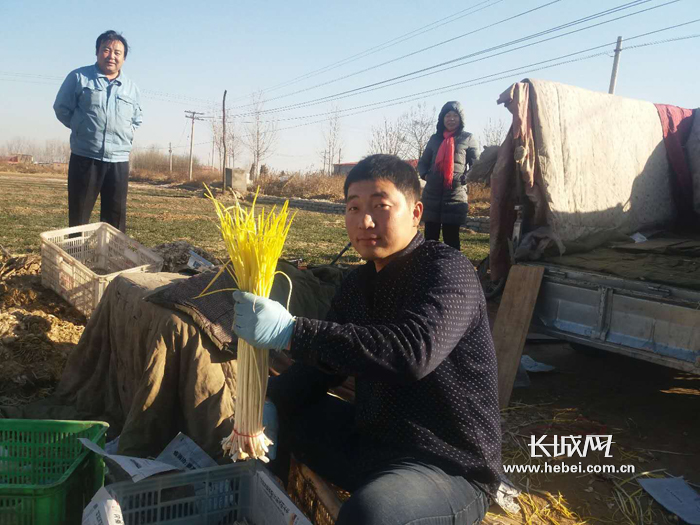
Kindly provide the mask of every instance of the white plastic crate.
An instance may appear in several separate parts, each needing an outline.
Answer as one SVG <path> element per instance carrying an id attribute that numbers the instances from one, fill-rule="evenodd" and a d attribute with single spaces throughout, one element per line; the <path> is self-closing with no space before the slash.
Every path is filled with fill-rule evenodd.
<path id="1" fill-rule="evenodd" d="M 85 315 L 89 317 L 99 302 L 108 284 L 117 276 L 124 273 L 157 272 L 161 270 L 163 263 L 162 258 L 109 224 L 105 223 L 95 223 L 86 225 L 45 232 L 40 235 L 41 239 L 42 267 L 41 273 L 43 286 L 54 290 Z"/>
<path id="2" fill-rule="evenodd" d="M 259 463 L 252 461 L 152 477 L 135 483 L 128 481 L 110 485 L 106 488 L 120 505 L 125 525 L 231 525 L 245 520 L 252 525 L 312 525 L 309 521 L 276 484 Z"/>

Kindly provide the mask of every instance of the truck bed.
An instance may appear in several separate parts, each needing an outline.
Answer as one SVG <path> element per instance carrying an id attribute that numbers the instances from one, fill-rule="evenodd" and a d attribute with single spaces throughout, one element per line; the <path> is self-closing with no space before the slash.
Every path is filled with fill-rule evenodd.
<path id="1" fill-rule="evenodd" d="M 545 266 L 545 272 L 532 321 L 534 330 L 554 337 L 643 359 L 690 372 L 700 373 L 700 242 L 694 239 L 666 238 L 640 243 L 597 249 L 584 253 L 549 258 L 544 261 L 526 264 Z"/>
<path id="2" fill-rule="evenodd" d="M 617 244 L 612 247 L 600 247 L 588 252 L 547 258 L 542 261 L 547 264 L 589 271 L 635 280 L 695 290 L 700 290 L 700 238 L 680 237 L 662 237 L 640 243 Z"/>

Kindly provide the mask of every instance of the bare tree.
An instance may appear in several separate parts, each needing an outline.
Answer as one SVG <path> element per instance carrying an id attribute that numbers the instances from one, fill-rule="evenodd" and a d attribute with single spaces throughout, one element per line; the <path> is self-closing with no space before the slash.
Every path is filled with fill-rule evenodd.
<path id="1" fill-rule="evenodd" d="M 6 141 L 3 148 L 4 153 L 8 155 L 19 154 L 26 154 L 37 155 L 38 151 L 36 146 L 31 139 L 20 136 L 16 136 L 11 139 Z"/>
<path id="2" fill-rule="evenodd" d="M 224 146 L 222 138 L 222 124 L 220 120 L 216 118 L 211 120 L 211 127 L 212 139 L 215 151 L 218 156 L 221 168 L 224 168 L 223 160 L 224 150 Z"/>
<path id="3" fill-rule="evenodd" d="M 321 154 L 323 161 L 323 172 L 329 175 L 333 175 L 333 163 L 341 163 L 342 143 L 340 124 L 340 110 L 336 105 L 322 133 L 323 139 L 323 150 Z"/>
<path id="4" fill-rule="evenodd" d="M 244 144 L 251 154 L 253 158 L 253 167 L 251 171 L 258 178 L 260 167 L 262 162 L 271 155 L 276 144 L 277 134 L 277 123 L 272 120 L 264 120 L 265 117 L 263 113 L 264 103 L 262 92 L 259 92 L 252 97 L 252 108 L 250 118 L 251 122 L 248 127 L 247 133 L 242 138 Z"/>
<path id="5" fill-rule="evenodd" d="M 55 162 L 56 152 L 59 141 L 53 140 L 46 140 L 38 160 L 42 162 Z"/>
<path id="6" fill-rule="evenodd" d="M 508 130 L 508 126 L 504 120 L 499 118 L 497 121 L 493 121 L 490 117 L 488 122 L 484 127 L 481 134 L 482 138 L 481 144 L 483 147 L 492 146 L 500 146 L 505 138 Z"/>
<path id="7" fill-rule="evenodd" d="M 69 161 L 70 153 L 70 146 L 68 142 L 60 139 L 51 139 L 45 141 L 43 150 L 41 154 L 41 160 L 44 162 L 49 162 L 66 163 Z"/>
<path id="8" fill-rule="evenodd" d="M 403 115 L 403 123 L 405 127 L 404 133 L 407 141 L 407 155 L 412 158 L 416 159 L 420 159 L 426 146 L 428 141 L 434 132 L 436 121 L 436 108 L 428 109 L 427 104 L 423 102 L 411 108 L 408 112 Z"/>
<path id="9" fill-rule="evenodd" d="M 223 128 L 221 119 L 213 119 L 211 123 L 212 139 L 214 142 L 214 147 L 219 158 L 222 168 L 231 167 L 235 167 L 235 162 L 241 151 L 241 135 L 235 122 L 227 117 L 226 128 L 226 139 L 225 150 L 227 159 L 224 165 L 224 149 Z"/>
<path id="10" fill-rule="evenodd" d="M 71 155 L 70 143 L 66 140 L 59 140 L 55 150 L 56 156 L 53 162 L 68 163 Z"/>
<path id="11" fill-rule="evenodd" d="M 372 135 L 370 139 L 369 148 L 370 155 L 379 153 L 395 155 L 405 158 L 409 149 L 409 144 L 406 135 L 406 127 L 404 123 L 405 117 L 401 116 L 395 121 L 389 121 L 385 116 L 381 125 L 372 127 Z"/>
<path id="12" fill-rule="evenodd" d="M 230 164 L 231 168 L 234 168 L 236 159 L 241 151 L 241 135 L 234 120 L 229 124 L 227 121 L 227 131 L 226 135 L 227 147 L 227 155 L 230 160 Z"/>

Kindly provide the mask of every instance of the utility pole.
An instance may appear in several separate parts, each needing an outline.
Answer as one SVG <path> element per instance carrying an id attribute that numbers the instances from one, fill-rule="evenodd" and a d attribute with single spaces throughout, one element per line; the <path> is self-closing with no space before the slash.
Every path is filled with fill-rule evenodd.
<path id="1" fill-rule="evenodd" d="M 191 138 L 189 162 L 189 181 L 192 181 L 193 154 L 193 146 L 194 128 L 194 124 L 195 120 L 204 120 L 196 115 L 204 115 L 200 112 L 185 110 L 186 118 L 192 119 L 191 132 Z"/>
<path id="2" fill-rule="evenodd" d="M 223 125 L 222 130 L 223 152 L 224 162 L 224 167 L 222 175 L 222 192 L 226 192 L 226 170 L 228 162 L 226 142 L 226 109 L 225 105 L 227 90 L 225 90 L 223 95 L 222 108 L 222 121 Z"/>
<path id="3" fill-rule="evenodd" d="M 614 58 L 613 66 L 610 83 L 609 90 L 609 94 L 614 94 L 615 90 L 618 71 L 620 55 L 621 51 L 622 40 L 622 36 L 618 36 L 617 41 Z"/>
<path id="4" fill-rule="evenodd" d="M 173 143 L 169 142 L 169 172 L 172 173 L 172 144 Z"/>

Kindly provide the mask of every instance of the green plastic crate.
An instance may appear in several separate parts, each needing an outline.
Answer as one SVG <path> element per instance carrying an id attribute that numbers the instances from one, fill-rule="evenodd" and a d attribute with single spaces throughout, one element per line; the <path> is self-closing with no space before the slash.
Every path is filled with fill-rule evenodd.
<path id="1" fill-rule="evenodd" d="M 108 424 L 103 422 L 40 420 L 0 419 L 0 525 L 72 524 L 81 522 L 82 511 L 94 494 L 104 484 L 104 462 L 102 458 L 87 449 L 77 439 L 86 438 L 104 447 Z"/>

